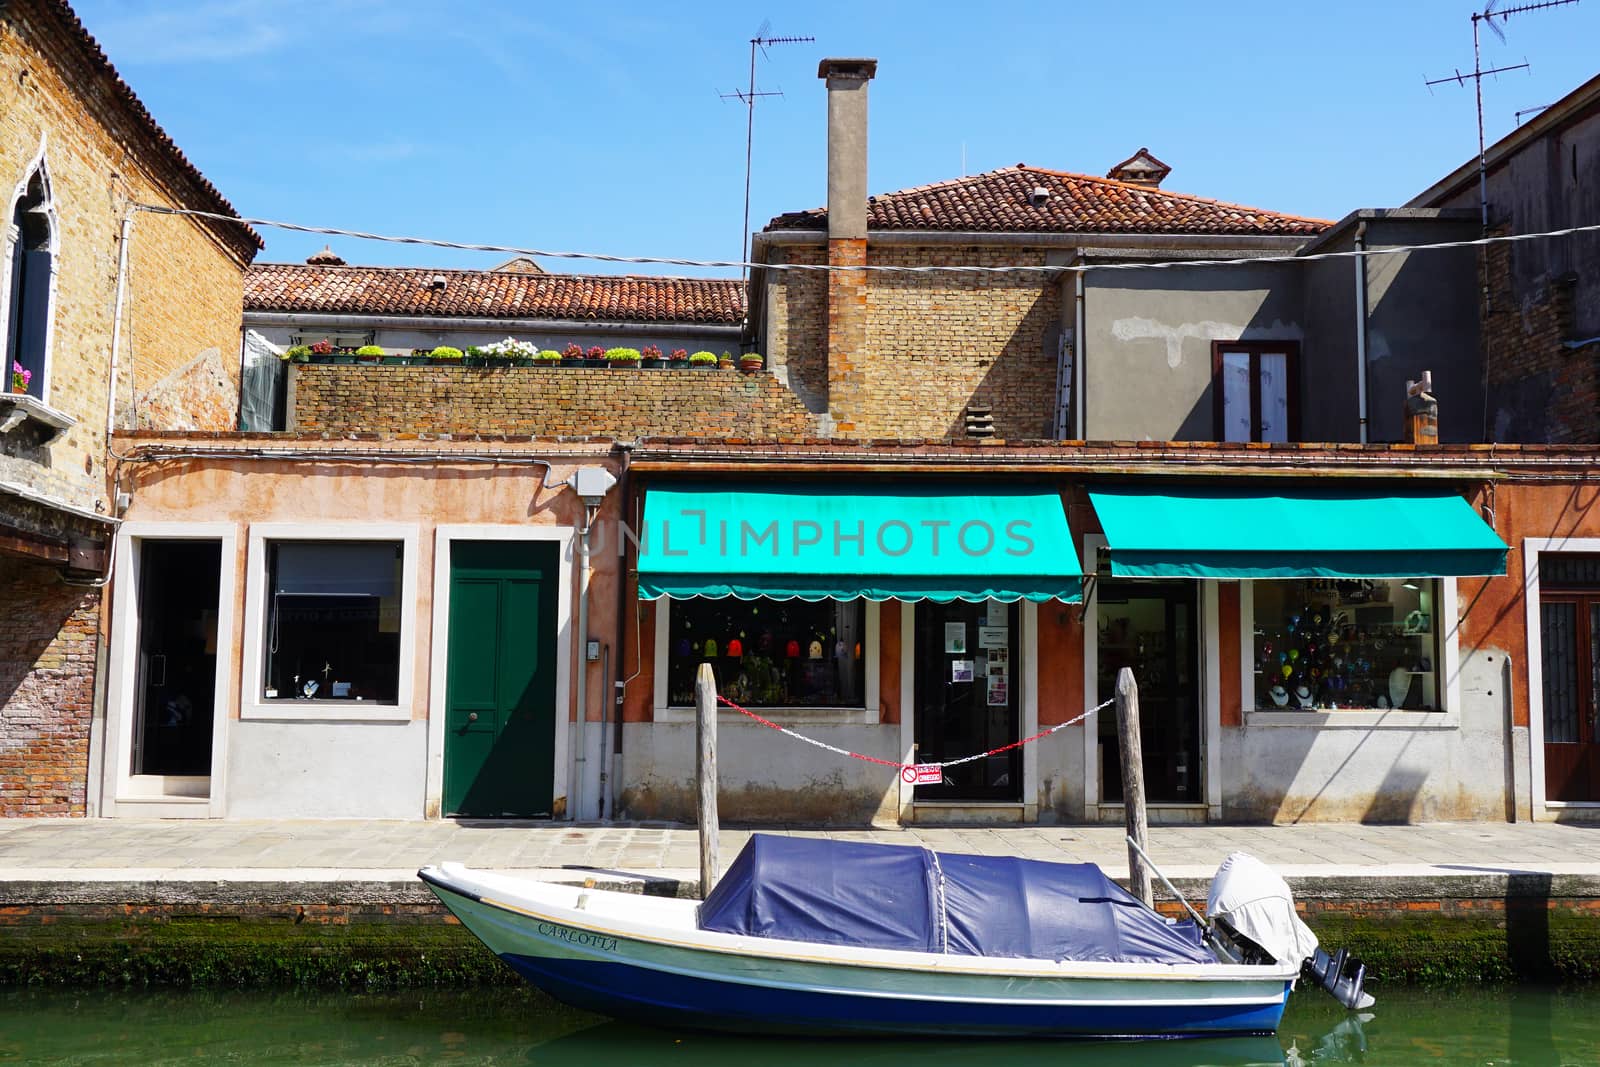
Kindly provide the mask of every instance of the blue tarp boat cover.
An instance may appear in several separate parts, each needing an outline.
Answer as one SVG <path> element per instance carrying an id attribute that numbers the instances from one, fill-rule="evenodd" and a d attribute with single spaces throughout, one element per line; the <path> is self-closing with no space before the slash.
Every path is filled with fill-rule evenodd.
<path id="1" fill-rule="evenodd" d="M 1093 864 L 1062 864 L 1023 859 L 935 852 L 920 847 L 758 835 L 752 838 L 699 909 L 699 925 L 705 930 L 816 943 L 973 956 L 1143 963 L 1215 963 L 1193 921 L 1169 922 L 1149 911 Z"/>

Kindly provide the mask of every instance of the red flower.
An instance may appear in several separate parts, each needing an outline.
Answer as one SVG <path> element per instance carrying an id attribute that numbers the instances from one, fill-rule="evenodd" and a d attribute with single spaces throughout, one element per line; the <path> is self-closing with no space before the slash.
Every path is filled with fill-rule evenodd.
<path id="1" fill-rule="evenodd" d="M 564 350 L 564 358 L 571 359 L 579 359 L 583 358 L 583 351 L 582 347 L 575 343 L 569 343 Z"/>
<path id="2" fill-rule="evenodd" d="M 606 351 L 602 346 L 596 345 L 591 347 L 587 351 L 587 358 L 594 359 L 600 359 L 604 357 Z"/>
<path id="3" fill-rule="evenodd" d="M 311 345 L 310 348 L 313 353 L 325 355 L 331 353 L 333 349 L 331 342 L 326 338 Z"/>
<path id="4" fill-rule="evenodd" d="M 688 356 L 686 349 L 682 348 L 678 348 L 671 351 L 669 358 L 673 361 L 683 361 L 687 360 Z"/>

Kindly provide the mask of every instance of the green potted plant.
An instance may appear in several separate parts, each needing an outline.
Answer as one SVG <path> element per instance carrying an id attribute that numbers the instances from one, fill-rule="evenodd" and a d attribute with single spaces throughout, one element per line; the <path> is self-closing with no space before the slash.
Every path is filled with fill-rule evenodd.
<path id="1" fill-rule="evenodd" d="M 311 347 L 306 345 L 294 345 L 285 350 L 280 358 L 287 362 L 304 364 L 311 362 L 312 352 Z"/>
<path id="2" fill-rule="evenodd" d="M 358 361 L 376 363 L 384 356 L 384 350 L 378 345 L 364 345 L 355 350 L 355 355 Z"/>
<path id="3" fill-rule="evenodd" d="M 628 368 L 637 368 L 640 364 L 641 354 L 638 349 L 627 347 L 615 347 L 605 351 L 604 358 L 610 367 L 619 369 Z"/>
<path id="4" fill-rule="evenodd" d="M 561 365 L 563 357 L 561 353 L 553 349 L 545 349 L 537 352 L 534 357 L 534 365 L 553 367 Z"/>
<path id="5" fill-rule="evenodd" d="M 651 344 L 644 346 L 641 350 L 641 360 L 642 366 L 648 369 L 659 369 L 663 364 L 662 350 L 656 345 Z"/>
<path id="6" fill-rule="evenodd" d="M 757 352 L 750 352 L 739 355 L 739 369 L 746 374 L 758 373 L 763 368 L 764 362 L 763 356 Z"/>
<path id="7" fill-rule="evenodd" d="M 733 355 L 729 351 L 724 351 L 718 359 L 718 365 L 719 369 L 730 370 L 736 366 L 736 361 Z"/>
<path id="8" fill-rule="evenodd" d="M 430 351 L 429 356 L 431 362 L 437 364 L 460 366 L 464 358 L 464 353 L 460 349 L 449 346 L 438 346 Z"/>
<path id="9" fill-rule="evenodd" d="M 713 370 L 717 368 L 718 359 L 716 355 L 708 351 L 698 351 L 688 357 L 688 363 L 691 369 L 704 370 Z"/>

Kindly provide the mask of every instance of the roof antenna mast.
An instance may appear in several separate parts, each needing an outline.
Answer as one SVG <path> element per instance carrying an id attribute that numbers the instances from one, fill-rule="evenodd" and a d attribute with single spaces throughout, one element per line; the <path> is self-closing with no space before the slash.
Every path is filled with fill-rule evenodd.
<path id="1" fill-rule="evenodd" d="M 1505 8 L 1498 8 L 1499 0 L 1489 0 L 1484 9 L 1471 15 L 1473 33 L 1474 67 L 1469 75 L 1458 69 L 1453 75 L 1426 81 L 1427 87 L 1452 82 L 1464 87 L 1469 78 L 1474 84 L 1477 114 L 1479 191 L 1480 195 L 1480 220 L 1483 231 L 1487 232 L 1489 223 L 1486 175 L 1485 137 L 1483 113 L 1482 82 L 1484 77 L 1517 70 L 1530 69 L 1527 62 L 1484 70 L 1481 66 L 1480 25 L 1486 25 L 1503 44 L 1506 38 L 1500 23 L 1507 21 L 1511 15 L 1575 4 L 1579 0 L 1539 0 Z"/>
<path id="2" fill-rule="evenodd" d="M 781 90 L 756 92 L 755 59 L 758 48 L 765 57 L 769 45 L 813 42 L 816 38 L 809 36 L 795 36 L 775 37 L 767 36 L 771 21 L 764 20 L 754 37 L 750 38 L 749 89 L 718 94 L 724 99 L 738 99 L 747 107 L 746 163 L 743 220 L 740 259 L 741 265 L 748 260 L 750 196 L 752 160 L 754 107 L 758 98 L 784 95 Z M 748 273 L 748 267 L 741 267 L 741 278 Z"/>

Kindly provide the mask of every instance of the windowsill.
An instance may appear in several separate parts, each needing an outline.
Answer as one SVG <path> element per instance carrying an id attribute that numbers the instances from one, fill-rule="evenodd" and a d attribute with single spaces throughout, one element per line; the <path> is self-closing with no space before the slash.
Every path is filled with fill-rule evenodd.
<path id="1" fill-rule="evenodd" d="M 23 426 L 32 426 L 42 443 L 48 444 L 76 424 L 76 419 L 47 405 L 31 395 L 11 392 L 0 393 L 0 437 L 8 434 Z"/>
<path id="2" fill-rule="evenodd" d="M 777 708 L 750 708 L 751 712 L 782 726 L 805 725 L 878 725 L 878 717 L 863 707 L 845 708 L 781 707 Z M 696 721 L 696 709 L 689 707 L 657 707 L 653 719 L 656 723 L 691 724 Z M 746 723 L 752 725 L 761 725 L 739 712 L 725 706 L 718 706 L 718 723 Z"/>
<path id="3" fill-rule="evenodd" d="M 408 721 L 412 718 L 410 706 L 363 701 L 332 701 L 296 700 L 280 702 L 245 704 L 241 707 L 241 720 L 269 721 L 336 722 Z"/>
<path id="4" fill-rule="evenodd" d="M 1460 725 L 1459 715 L 1448 711 L 1428 711 L 1381 709 L 1351 709 L 1347 710 L 1273 711 L 1245 711 L 1244 727 L 1383 728 L 1414 729 L 1457 729 Z"/>

